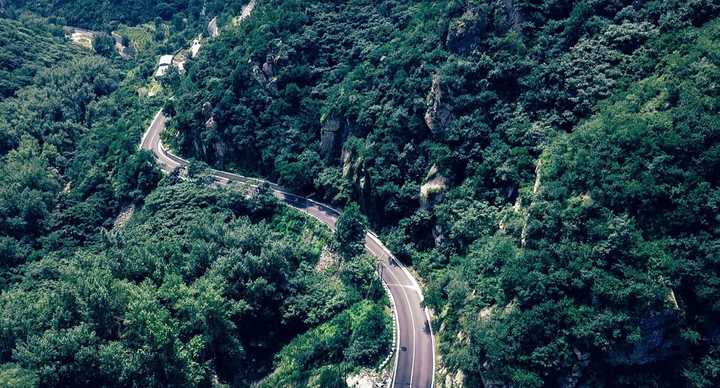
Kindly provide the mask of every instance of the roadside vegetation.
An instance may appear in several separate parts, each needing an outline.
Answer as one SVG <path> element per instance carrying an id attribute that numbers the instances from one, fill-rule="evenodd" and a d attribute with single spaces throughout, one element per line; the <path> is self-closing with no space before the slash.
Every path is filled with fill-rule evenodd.
<path id="1" fill-rule="evenodd" d="M 51 34 L 52 26 L 44 27 L 40 19 L 17 22 L 0 19 L 0 25 L 5 26 L 9 45 L 0 47 L 0 56 L 14 60 L 16 48 L 12 35 L 24 34 L 24 25 L 31 22 L 35 32 L 24 36 L 22 51 L 42 56 L 57 53 L 54 57 L 43 59 L 29 58 L 24 62 L 19 62 L 7 79 L 13 90 L 10 95 L 0 101 L 0 248 L 2 258 L 0 284 L 11 282 L 20 266 L 54 252 L 70 253 L 77 247 L 97 238 L 99 227 L 109 228 L 115 216 L 123 206 L 140 202 L 161 177 L 148 154 L 137 152 L 137 141 L 157 102 L 138 98 L 135 89 L 145 81 L 136 77 L 124 77 L 118 65 L 107 59 L 77 48 L 63 37 Z"/>
<path id="2" fill-rule="evenodd" d="M 247 199 L 242 191 L 208 187 L 200 181 L 179 184 L 175 176 L 168 176 L 145 200 L 144 205 L 124 226 L 101 233 L 97 241 L 67 255 L 55 251 L 25 266 L 24 277 L 5 289 L 0 297 L 3 314 L 0 326 L 3 359 L 10 361 L 4 373 L 25 376 L 43 386 L 141 385 L 146 386 L 210 386 L 214 380 L 244 387 L 271 372 L 275 353 L 291 342 L 277 357 L 279 367 L 289 362 L 299 365 L 289 377 L 277 372 L 276 378 L 290 379 L 303 386 L 303 373 L 313 377 L 316 368 L 344 367 L 340 378 L 360 366 L 372 366 L 388 344 L 382 291 L 372 300 L 363 301 L 374 266 L 369 269 L 331 265 L 321 271 L 315 269 L 322 250 L 332 236 L 324 226 L 281 205 L 267 192 L 257 191 Z M 333 327 L 336 333 L 328 338 L 327 327 Z M 307 351 L 300 353 L 294 348 L 304 346 Z M 311 357 L 308 346 L 316 349 Z"/>
<path id="3" fill-rule="evenodd" d="M 720 55 L 720 6 L 714 0 L 502 0 L 404 0 L 325 2 L 306 0 L 261 0 L 243 24 L 232 26 L 244 2 L 82 0 L 73 2 L 29 1 L 1 2 L 0 40 L 0 383 L 16 386 L 185 385 L 343 386 L 346 375 L 377 364 L 389 351 L 387 301 L 359 239 L 368 225 L 379 231 L 390 249 L 421 276 L 440 352 L 436 383 L 472 387 L 720 386 L 720 217 Z M 247 194 L 217 187 L 201 174 L 206 166 L 264 177 L 346 210 L 335 235 L 275 202 L 265 190 Z M 159 173 L 150 154 L 136 150 L 143 129 L 162 104 L 171 120 L 163 142 L 193 161 L 188 182 Z M 172 70 L 161 82 L 166 96 L 147 97 L 157 57 L 187 46 L 216 14 L 223 34 L 203 43 L 199 56 L 187 63 L 185 75 Z M 106 36 L 91 52 L 72 45 L 63 36 L 62 25 L 122 33 L 139 51 L 128 61 L 119 60 Z M 117 222 L 123 209 L 136 209 L 127 221 Z"/>
<path id="4" fill-rule="evenodd" d="M 51 23 L 62 25 L 69 25 L 94 30 L 108 31 L 117 24 L 136 25 L 158 20 L 167 21 L 178 24 L 188 21 L 195 23 L 207 22 L 211 16 L 226 11 L 234 11 L 239 14 L 243 2 L 227 2 L 219 0 L 167 0 L 161 1 L 139 0 L 81 0 L 69 1 L 37 0 L 14 0 L 6 5 L 6 12 L 11 18 L 28 12 L 48 18 Z"/>
<path id="5" fill-rule="evenodd" d="M 132 39 L 143 37 L 143 47 L 127 60 L 120 58 L 109 35 L 94 41 L 94 49 L 80 48 L 65 37 L 62 27 L 24 12 L 17 20 L 0 18 L 0 61 L 3 73 L 0 117 L 0 386 L 26 387 L 167 386 L 246 386 L 259 381 L 277 379 L 300 386 L 331 381 L 342 387 L 346 376 L 364 368 L 373 368 L 390 352 L 390 312 L 371 257 L 361 255 L 341 256 L 333 252 L 341 245 L 326 226 L 279 204 L 268 191 L 218 187 L 203 174 L 201 162 L 190 170 L 190 181 L 182 181 L 177 173 L 163 177 L 150 153 L 138 150 L 138 142 L 165 95 L 149 97 L 144 92 L 153 73 L 157 54 L 180 41 L 164 21 L 120 29 Z M 140 31 L 153 31 L 156 26 L 164 32 L 147 38 Z M 346 223 L 361 232 L 367 223 Z M 287 364 L 302 366 L 286 370 Z"/>
<path id="6" fill-rule="evenodd" d="M 355 201 L 398 258 L 415 267 L 427 284 L 427 304 L 434 309 L 442 362 L 439 379 L 469 386 L 716 386 L 718 382 L 718 250 L 717 152 L 718 6 L 714 1 L 353 1 L 344 3 L 270 0 L 258 3 L 251 19 L 211 43 L 188 70 L 188 77 L 172 85 L 178 98 L 165 106 L 174 116 L 167 141 L 183 153 L 224 169 L 263 176 L 341 207 Z"/>

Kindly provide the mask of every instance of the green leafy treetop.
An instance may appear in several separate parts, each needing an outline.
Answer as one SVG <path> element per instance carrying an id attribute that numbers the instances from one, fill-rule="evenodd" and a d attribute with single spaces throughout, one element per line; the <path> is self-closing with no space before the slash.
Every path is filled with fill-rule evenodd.
<path id="1" fill-rule="evenodd" d="M 355 203 L 350 203 L 345 209 L 338 219 L 334 236 L 335 250 L 346 260 L 350 259 L 362 253 L 364 248 L 364 240 L 367 229 L 368 222 L 366 217 L 361 212 L 359 206 Z"/>
<path id="2" fill-rule="evenodd" d="M 94 38 L 93 43 L 93 47 L 94 51 L 98 54 L 106 57 L 110 57 L 114 54 L 115 48 L 115 41 L 113 37 L 107 34 L 99 34 Z"/>

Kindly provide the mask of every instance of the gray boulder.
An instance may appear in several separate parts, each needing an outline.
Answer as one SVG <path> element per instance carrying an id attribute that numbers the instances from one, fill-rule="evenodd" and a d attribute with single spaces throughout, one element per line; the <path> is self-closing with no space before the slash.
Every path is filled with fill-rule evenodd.
<path id="1" fill-rule="evenodd" d="M 341 124 L 339 120 L 333 117 L 326 120 L 321 129 L 320 152 L 321 156 L 327 160 L 335 158 L 342 142 Z"/>
<path id="2" fill-rule="evenodd" d="M 435 134 L 444 134 L 447 128 L 451 118 L 451 112 L 450 108 L 443 100 L 444 94 L 441 85 L 439 77 L 434 74 L 432 81 L 431 89 L 426 99 L 426 103 L 427 109 L 424 117 L 426 125 Z"/>

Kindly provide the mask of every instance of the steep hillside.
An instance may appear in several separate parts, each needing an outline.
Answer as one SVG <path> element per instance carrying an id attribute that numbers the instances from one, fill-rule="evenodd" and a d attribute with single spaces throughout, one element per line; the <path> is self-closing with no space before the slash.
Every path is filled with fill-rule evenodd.
<path id="1" fill-rule="evenodd" d="M 652 74 L 617 92 L 598 107 L 598 112 L 570 133 L 556 136 L 539 158 L 537 185 L 524 189 L 519 202 L 528 209 L 503 215 L 506 226 L 501 233 L 492 233 L 473 242 L 464 257 L 454 257 L 449 271 L 444 271 L 431 288 L 435 293 L 433 305 L 444 310 L 442 322 L 468 337 L 446 336 L 449 363 L 487 381 L 526 381 L 527 385 L 555 384 L 569 387 L 586 381 L 593 385 L 712 386 L 717 384 L 716 364 L 720 341 L 718 269 L 720 220 L 718 215 L 720 120 L 717 99 L 720 63 L 715 53 L 720 49 L 720 24 L 716 21 L 700 29 L 690 29 L 652 42 L 661 54 Z"/>
<path id="2" fill-rule="evenodd" d="M 214 15 L 223 10 L 240 10 L 241 2 L 227 2 L 215 0 L 166 0 L 162 1 L 140 0 L 84 0 L 64 1 L 42 0 L 13 0 L 6 5 L 6 16 L 11 16 L 25 12 L 30 12 L 47 17 L 57 24 L 64 24 L 91 29 L 104 30 L 111 26 L 120 23 L 131 25 L 135 25 L 152 21 L 157 18 L 164 20 L 174 20 L 182 24 L 182 18 L 186 18 L 208 22 L 204 18 L 209 15 Z"/>
<path id="3" fill-rule="evenodd" d="M 58 27 L 50 27 L 41 21 L 30 18 L 21 21 L 15 21 L 8 19 L 0 19 L 0 100 L 12 96 L 18 89 L 31 83 L 34 76 L 39 70 L 81 55 L 81 49 L 64 43 L 62 37 L 64 32 Z"/>
<path id="4" fill-rule="evenodd" d="M 395 254 L 421 276 L 438 343 L 436 386 L 497 387 L 720 387 L 720 173 L 720 4 L 714 0 L 352 0 L 348 1 L 260 0 L 244 23 L 233 23 L 245 2 L 195 1 L 1 1 L 0 36 L 0 385 L 21 386 L 344 386 L 347 375 L 377 364 L 389 349 L 387 304 L 371 258 L 363 254 L 364 213 Z M 206 165 L 266 177 L 296 191 L 346 209 L 347 224 L 334 236 L 299 214 L 280 208 L 266 191 L 241 192 L 219 188 L 203 173 Z M 142 132 L 163 101 L 170 120 L 163 142 L 192 160 L 184 183 L 175 172 L 163 179 L 150 154 L 137 149 Z M 126 62 L 116 58 L 109 35 L 104 39 L 105 58 L 73 45 L 63 37 L 62 24 L 120 33 L 145 47 Z M 199 56 L 186 61 L 186 73 L 175 72 L 149 87 L 158 57 L 187 46 L 216 14 L 221 35 L 202 42 Z"/>
<path id="5" fill-rule="evenodd" d="M 716 69 L 717 17 L 720 8 L 714 1 L 369 1 L 331 2 L 261 1 L 246 23 L 212 41 L 188 70 L 188 76 L 173 82 L 177 98 L 165 110 L 174 115 L 167 141 L 183 153 L 223 168 L 270 177 L 280 183 L 340 205 L 356 200 L 402 260 L 413 264 L 426 281 L 440 331 L 444 368 L 441 383 L 495 386 L 638 386 L 716 385 L 716 315 L 717 196 Z"/>
<path id="6" fill-rule="evenodd" d="M 163 179 L 151 154 L 137 147 L 145 128 L 166 94 L 149 97 L 147 91 L 157 59 L 154 53 L 182 40 L 182 35 L 195 36 L 191 27 L 183 28 L 179 37 L 167 34 L 145 36 L 147 47 L 123 61 L 109 49 L 104 57 L 74 45 L 64 36 L 61 28 L 37 16 L 25 15 L 16 20 L 0 19 L 0 53 L 3 93 L 0 99 L 0 387 L 85 387 L 246 386 L 264 381 L 302 386 L 313 383 L 343 386 L 345 378 L 363 368 L 375 368 L 390 352 L 392 334 L 389 305 L 371 257 L 358 252 L 340 258 L 338 246 L 356 246 L 355 235 L 336 241 L 322 224 L 279 205 L 267 190 L 220 189 L 203 171 L 202 163 L 193 163 L 186 181 L 173 173 Z M 352 224 L 363 239 L 366 222 L 358 210 Z M 152 25 L 123 28 L 141 35 Z"/>
<path id="7" fill-rule="evenodd" d="M 39 386 L 214 386 L 213 380 L 244 387 L 269 373 L 274 355 L 297 334 L 327 321 L 336 326 L 336 336 L 320 329 L 303 334 L 304 353 L 283 352 L 283 360 L 296 363 L 292 375 L 284 378 L 299 384 L 323 370 L 335 370 L 339 377 L 360 366 L 372 366 L 387 350 L 386 314 L 381 303 L 361 299 L 369 294 L 381 301 L 382 289 L 371 291 L 365 280 L 375 271 L 371 263 L 368 267 L 314 269 L 322 249 L 330 239 L 329 231 L 314 221 L 277 205 L 272 196 L 259 190 L 247 199 L 243 192 L 209 187 L 198 183 L 173 183 L 173 176 L 145 199 L 144 205 L 125 225 L 103 233 L 98 242 L 71 254 L 53 253 L 26 267 L 26 277 L 1 293 L 0 341 L 2 361 L 12 360 L 0 368 L 0 383 L 11 374 L 29 376 L 22 382 L 33 382 Z"/>
<path id="8" fill-rule="evenodd" d="M 31 261 L 49 251 L 69 249 L 97 237 L 97 227 L 108 226 L 121 207 L 139 200 L 154 187 L 159 177 L 145 155 L 136 153 L 136 139 L 141 132 L 143 123 L 150 115 L 152 100 L 138 100 L 135 90 L 144 80 L 124 75 L 116 63 L 85 50 L 79 50 L 62 36 L 54 35 L 56 28 L 38 19 L 27 19 L 21 22 L 0 19 L 0 27 L 10 43 L 0 46 L 0 56 L 13 63 L 3 80 L 10 88 L 12 95 L 0 100 L 0 254 L 0 286 L 13 277 L 15 267 Z"/>

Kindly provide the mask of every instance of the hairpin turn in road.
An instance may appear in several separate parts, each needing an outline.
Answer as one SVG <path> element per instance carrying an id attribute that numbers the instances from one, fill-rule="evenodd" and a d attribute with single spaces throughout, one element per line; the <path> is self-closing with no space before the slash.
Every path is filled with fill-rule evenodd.
<path id="1" fill-rule="evenodd" d="M 434 338 L 428 312 L 422 304 L 423 298 L 422 292 L 417 282 L 407 269 L 394 257 L 373 232 L 366 234 L 366 249 L 378 259 L 382 279 L 389 292 L 393 306 L 396 324 L 395 364 L 390 386 L 395 387 L 427 388 L 433 386 L 434 364 Z M 340 212 L 331 207 L 304 197 L 293 194 L 276 184 L 223 171 L 212 170 L 211 175 L 221 182 L 236 182 L 256 186 L 266 182 L 270 187 L 274 195 L 286 204 L 310 215 L 334 230 Z M 168 172 L 187 165 L 187 161 L 171 153 L 164 148 L 159 136 L 165 128 L 166 116 L 159 110 L 144 135 L 140 144 L 141 148 L 153 152 L 158 163 L 163 171 Z"/>

